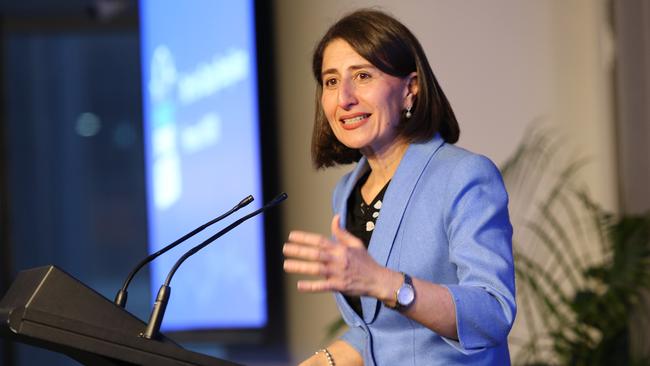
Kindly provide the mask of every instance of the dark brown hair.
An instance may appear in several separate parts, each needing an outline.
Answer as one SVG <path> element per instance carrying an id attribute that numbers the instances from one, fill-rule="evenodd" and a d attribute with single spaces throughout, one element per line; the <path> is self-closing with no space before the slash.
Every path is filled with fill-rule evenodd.
<path id="1" fill-rule="evenodd" d="M 361 9 L 347 15 L 331 26 L 316 47 L 313 56 L 313 73 L 317 82 L 315 119 L 312 137 L 312 160 L 317 169 L 338 164 L 348 164 L 359 160 L 361 156 L 359 150 L 349 148 L 339 142 L 330 127 L 321 104 L 321 98 L 323 86 L 321 75 L 324 50 L 334 39 L 341 39 L 347 42 L 357 53 L 383 72 L 393 76 L 403 78 L 415 71 L 417 75 L 418 92 L 414 99 L 412 117 L 408 120 L 403 116 L 397 128 L 399 136 L 410 142 L 421 142 L 429 140 L 439 132 L 444 140 L 449 143 L 454 143 L 459 139 L 460 130 L 453 111 L 434 75 L 426 56 L 420 44 L 413 34 L 400 22 L 388 14 L 373 9 Z"/>

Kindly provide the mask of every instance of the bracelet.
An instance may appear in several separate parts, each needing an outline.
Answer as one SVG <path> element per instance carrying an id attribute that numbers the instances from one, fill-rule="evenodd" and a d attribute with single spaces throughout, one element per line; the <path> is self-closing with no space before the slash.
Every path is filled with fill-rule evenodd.
<path id="1" fill-rule="evenodd" d="M 320 353 L 323 353 L 327 359 L 328 363 L 328 366 L 335 366 L 335 363 L 333 358 L 331 354 L 327 349 L 326 347 L 315 352 L 315 356 L 316 355 Z"/>

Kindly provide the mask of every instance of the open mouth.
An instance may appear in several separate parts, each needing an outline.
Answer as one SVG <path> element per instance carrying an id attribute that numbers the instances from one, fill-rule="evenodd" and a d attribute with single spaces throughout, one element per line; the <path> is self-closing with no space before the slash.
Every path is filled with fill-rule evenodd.
<path id="1" fill-rule="evenodd" d="M 372 114 L 362 114 L 354 117 L 348 118 L 341 118 L 340 120 L 345 128 L 353 128 L 361 124 L 367 120 L 370 116 Z"/>

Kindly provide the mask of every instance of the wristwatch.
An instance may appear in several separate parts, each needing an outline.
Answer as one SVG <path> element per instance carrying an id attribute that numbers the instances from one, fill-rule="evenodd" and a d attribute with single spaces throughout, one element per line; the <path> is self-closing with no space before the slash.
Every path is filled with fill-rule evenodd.
<path id="1" fill-rule="evenodd" d="M 395 295 L 395 305 L 393 306 L 390 304 L 384 303 L 387 307 L 395 310 L 402 311 L 407 309 L 414 303 L 416 295 L 412 280 L 408 274 L 401 272 L 404 279 L 402 285 L 396 290 Z"/>

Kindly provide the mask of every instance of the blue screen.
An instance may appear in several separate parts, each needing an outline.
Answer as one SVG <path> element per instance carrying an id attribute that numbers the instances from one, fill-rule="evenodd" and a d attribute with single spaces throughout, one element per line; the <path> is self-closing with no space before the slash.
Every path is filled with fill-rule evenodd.
<path id="1" fill-rule="evenodd" d="M 243 210 L 243 214 L 261 206 L 262 183 L 260 158 L 254 8 L 252 1 L 184 0 L 143 0 L 140 7 L 144 110 L 144 129 L 149 231 L 149 252 L 153 253 L 188 232 L 231 208 L 250 193 L 257 200 Z M 265 283 L 263 218 L 259 216 L 246 222 L 186 261 L 176 273 L 171 284 L 171 296 L 162 326 L 165 331 L 225 328 L 261 328 L 268 322 Z M 242 215 L 236 213 L 231 221 L 226 220 L 155 260 L 151 268 L 152 294 L 156 294 L 173 264 L 183 253 Z"/>

